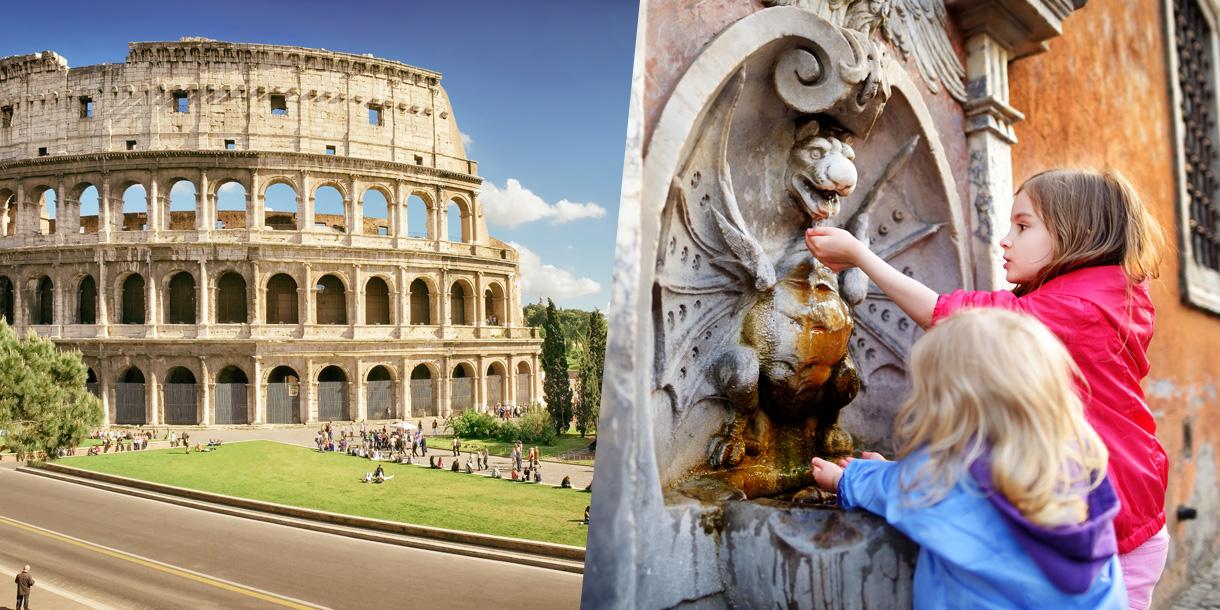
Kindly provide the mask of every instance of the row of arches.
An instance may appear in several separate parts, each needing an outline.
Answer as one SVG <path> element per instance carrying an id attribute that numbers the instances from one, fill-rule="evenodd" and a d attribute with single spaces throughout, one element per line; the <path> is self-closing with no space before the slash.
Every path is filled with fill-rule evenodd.
<path id="1" fill-rule="evenodd" d="M 169 275 L 161 290 L 164 324 L 198 324 L 200 319 L 222 324 L 247 324 L 253 317 L 245 276 L 235 271 L 222 272 L 215 284 L 216 297 L 214 317 L 199 307 L 199 291 L 195 277 L 191 272 L 179 271 Z M 85 274 L 77 280 L 74 302 L 66 322 L 56 319 L 54 282 L 46 275 L 37 278 L 27 304 L 28 324 L 99 324 L 99 291 L 93 275 Z M 265 324 L 298 324 L 302 322 L 302 293 L 295 278 L 286 272 L 270 275 L 265 284 Z M 137 325 L 149 324 L 148 307 L 149 290 L 143 274 L 133 272 L 118 277 L 111 323 Z M 334 274 L 324 274 L 314 282 L 314 324 L 349 325 L 349 290 L 343 279 Z M 356 313 L 358 322 L 367 325 L 388 325 L 398 323 L 392 301 L 396 296 L 385 278 L 373 275 L 362 285 L 364 310 Z M 408 325 L 437 325 L 434 288 L 426 278 L 416 278 L 410 284 L 406 294 Z M 447 295 L 449 302 L 448 325 L 475 325 L 474 286 L 466 279 L 456 279 L 450 285 Z M 484 289 L 482 309 L 487 325 L 503 325 L 507 317 L 505 289 L 493 281 Z M 0 275 L 0 315 L 12 326 L 18 315 L 15 283 L 6 276 Z"/>
<path id="2" fill-rule="evenodd" d="M 143 183 L 132 180 L 117 183 L 109 214 L 114 231 L 218 229 L 247 229 L 255 212 L 245 184 L 236 178 L 222 179 L 209 186 L 207 196 L 201 197 L 193 180 L 177 176 L 168 182 L 168 196 L 158 194 L 154 197 Z M 257 196 L 262 203 L 261 225 L 271 230 L 307 230 L 340 233 L 389 236 L 395 233 L 392 215 L 394 195 L 388 187 L 380 185 L 367 186 L 355 198 L 341 181 L 324 181 L 310 191 L 308 199 L 300 196 L 294 179 L 282 176 L 269 178 Z M 63 198 L 52 185 L 37 184 L 24 191 L 26 219 L 23 223 L 17 192 L 10 188 L 0 188 L 0 237 L 18 234 L 96 233 L 101 230 L 103 200 L 98 186 L 83 181 L 65 190 Z M 441 212 L 427 193 L 417 191 L 405 197 L 401 236 L 422 239 L 438 239 L 437 230 L 429 220 L 430 211 Z M 474 241 L 472 204 L 463 197 L 451 196 L 443 207 L 444 238 L 457 243 Z M 156 221 L 150 211 L 155 205 L 161 211 Z M 211 226 L 201 226 L 204 217 L 211 218 Z M 357 203 L 358 214 L 351 208 Z"/>
<path id="3" fill-rule="evenodd" d="M 143 425 L 153 423 L 174 425 L 270 423 L 275 424 L 301 424 L 312 411 L 318 420 L 383 419 L 436 416 L 477 408 L 486 409 L 505 402 L 512 395 L 520 405 L 533 402 L 533 378 L 528 362 L 519 361 L 510 376 L 503 363 L 496 361 L 488 365 L 483 374 L 485 393 L 483 405 L 476 405 L 476 372 L 471 362 L 460 362 L 452 367 L 447 380 L 439 378 L 438 364 L 424 363 L 414 366 L 406 379 L 396 379 L 394 369 L 383 365 L 372 366 L 363 377 L 363 407 L 356 410 L 349 373 L 341 366 L 329 365 L 320 369 L 311 383 L 312 391 L 305 391 L 299 373 L 289 365 L 278 365 L 269 370 L 261 387 L 253 387 L 245 370 L 237 365 L 227 365 L 217 373 L 210 387 L 211 404 L 202 404 L 205 395 L 193 370 L 182 366 L 170 368 L 162 384 L 160 398 L 163 416 L 155 421 L 149 415 L 153 408 L 144 371 L 137 366 L 129 366 L 117 375 L 111 388 L 113 411 L 109 419 L 117 425 Z M 96 394 L 101 395 L 100 385 L 92 368 L 88 370 L 88 387 Z M 262 393 L 264 413 L 261 417 L 252 410 L 254 392 Z M 447 405 L 441 404 L 440 383 L 448 383 Z M 398 397 L 407 397 L 409 408 L 404 406 Z M 312 409 L 302 402 L 303 397 L 313 402 Z"/>

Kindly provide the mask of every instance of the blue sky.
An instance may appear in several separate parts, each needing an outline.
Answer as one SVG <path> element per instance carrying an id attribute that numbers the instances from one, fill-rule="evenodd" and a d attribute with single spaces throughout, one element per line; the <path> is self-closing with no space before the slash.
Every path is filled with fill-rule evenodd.
<path id="1" fill-rule="evenodd" d="M 527 299 L 550 296 L 562 307 L 604 308 L 608 302 L 638 4 L 631 0 L 566 0 L 342 3 L 331 2 L 142 2 L 107 3 L 108 18 L 101 22 L 99 3 L 70 0 L 48 5 L 12 2 L 5 10 L 5 21 L 31 26 L 7 29 L 0 41 L 0 57 L 52 49 L 67 58 L 71 67 L 124 61 L 128 42 L 175 40 L 184 36 L 201 36 L 220 40 L 304 46 L 356 53 L 365 53 L 440 72 L 461 131 L 468 138 L 467 151 L 487 183 L 483 196 L 492 236 L 522 246 L 522 269 Z"/>

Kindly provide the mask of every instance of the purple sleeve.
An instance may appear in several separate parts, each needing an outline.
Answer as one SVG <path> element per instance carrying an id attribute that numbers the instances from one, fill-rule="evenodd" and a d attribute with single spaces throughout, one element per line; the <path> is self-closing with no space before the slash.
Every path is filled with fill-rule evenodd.
<path id="1" fill-rule="evenodd" d="M 939 296 L 933 311 L 932 320 L 934 324 L 962 309 L 974 307 L 997 308 L 1009 310 L 1021 311 L 1022 307 L 1018 297 L 1010 291 L 1005 290 L 997 291 L 975 291 L 958 290 Z"/>

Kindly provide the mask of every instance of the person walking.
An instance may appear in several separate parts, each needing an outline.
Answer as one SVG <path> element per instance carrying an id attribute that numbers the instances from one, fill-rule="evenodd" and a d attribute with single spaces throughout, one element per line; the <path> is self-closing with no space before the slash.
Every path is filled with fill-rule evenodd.
<path id="1" fill-rule="evenodd" d="M 15 581 L 17 588 L 16 601 L 15 610 L 29 610 L 29 599 L 31 588 L 36 584 L 30 573 L 30 565 L 25 565 L 20 573 L 16 576 Z"/>

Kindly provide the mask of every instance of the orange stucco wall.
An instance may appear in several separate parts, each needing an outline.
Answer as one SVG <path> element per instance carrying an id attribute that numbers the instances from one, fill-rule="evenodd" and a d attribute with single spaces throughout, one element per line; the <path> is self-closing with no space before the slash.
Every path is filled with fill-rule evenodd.
<path id="1" fill-rule="evenodd" d="M 1065 21 L 1063 36 L 1049 41 L 1050 52 L 1012 62 L 1009 75 L 1012 105 L 1025 114 L 1026 120 L 1015 127 L 1019 142 L 1013 149 L 1014 183 L 1044 169 L 1066 166 L 1110 167 L 1123 172 L 1134 184 L 1170 236 L 1176 250 L 1168 253 L 1152 291 L 1157 311 L 1157 330 L 1150 349 L 1151 371 L 1144 385 L 1150 407 L 1158 420 L 1158 436 L 1170 456 L 1170 484 L 1166 501 L 1173 546 L 1154 608 L 1166 603 L 1186 582 L 1192 568 L 1203 566 L 1215 557 L 1220 508 L 1216 501 L 1216 453 L 1220 440 L 1220 317 L 1183 304 L 1179 283 L 1177 188 L 1174 133 L 1169 74 L 1164 0 L 1093 0 Z M 1198 520 L 1180 522 L 1175 515 L 1178 505 L 1190 505 L 1200 510 Z"/>

